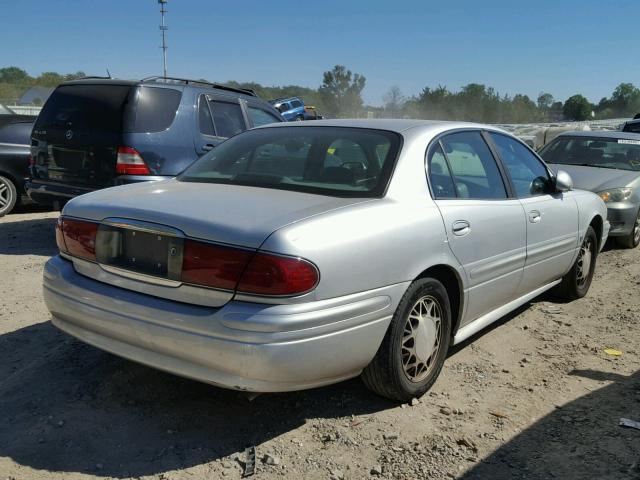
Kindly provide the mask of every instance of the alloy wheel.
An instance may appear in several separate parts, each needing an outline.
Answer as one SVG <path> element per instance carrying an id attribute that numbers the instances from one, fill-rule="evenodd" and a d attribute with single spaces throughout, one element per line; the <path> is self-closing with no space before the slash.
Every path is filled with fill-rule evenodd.
<path id="1" fill-rule="evenodd" d="M 7 208 L 11 204 L 13 199 L 13 195 L 12 190 L 9 185 L 0 178 L 0 212 Z"/>
<path id="2" fill-rule="evenodd" d="M 640 243 L 640 209 L 639 211 L 636 220 L 634 228 L 634 240 L 633 245 L 636 245 Z"/>
<path id="3" fill-rule="evenodd" d="M 410 311 L 405 323 L 402 341 L 402 362 L 405 375 L 412 382 L 416 383 L 425 379 L 435 365 L 440 345 L 442 322 L 442 309 L 436 298 L 429 295 L 417 300 Z"/>

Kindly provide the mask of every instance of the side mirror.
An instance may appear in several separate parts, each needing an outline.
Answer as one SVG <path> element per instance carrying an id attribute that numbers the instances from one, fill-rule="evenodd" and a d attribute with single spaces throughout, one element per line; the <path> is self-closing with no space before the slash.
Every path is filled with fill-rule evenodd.
<path id="1" fill-rule="evenodd" d="M 557 192 L 566 192 L 572 190 L 574 187 L 573 181 L 570 175 L 566 171 L 562 170 L 558 170 L 555 179 L 554 184 L 555 182 L 555 188 Z"/>

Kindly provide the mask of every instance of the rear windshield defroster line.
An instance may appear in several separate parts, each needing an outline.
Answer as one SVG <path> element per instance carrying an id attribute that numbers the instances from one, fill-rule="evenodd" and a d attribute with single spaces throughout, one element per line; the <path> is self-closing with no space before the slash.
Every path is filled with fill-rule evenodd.
<path id="1" fill-rule="evenodd" d="M 178 177 L 178 181 L 219 184 L 239 185 L 295 191 L 341 197 L 381 197 L 385 192 L 395 165 L 402 143 L 402 137 L 397 133 L 383 130 L 349 127 L 314 126 L 262 128 L 248 131 L 227 140 L 197 161 Z"/>

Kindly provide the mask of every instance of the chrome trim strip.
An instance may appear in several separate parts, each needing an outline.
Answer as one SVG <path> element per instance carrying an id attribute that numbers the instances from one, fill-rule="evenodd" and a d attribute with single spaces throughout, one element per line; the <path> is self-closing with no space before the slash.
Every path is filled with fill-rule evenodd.
<path id="1" fill-rule="evenodd" d="M 28 144 L 22 144 L 8 143 L 0 142 L 0 146 L 13 147 L 25 147 L 29 148 L 31 146 Z"/>
<path id="2" fill-rule="evenodd" d="M 182 281 L 173 280 L 144 274 L 100 263 L 98 265 L 105 271 L 127 278 L 167 287 L 178 287 L 182 285 Z"/>
<path id="3" fill-rule="evenodd" d="M 181 230 L 163 225 L 154 223 L 135 220 L 122 218 L 106 218 L 101 223 L 112 227 L 128 229 L 140 231 L 148 233 L 184 238 L 185 234 Z"/>

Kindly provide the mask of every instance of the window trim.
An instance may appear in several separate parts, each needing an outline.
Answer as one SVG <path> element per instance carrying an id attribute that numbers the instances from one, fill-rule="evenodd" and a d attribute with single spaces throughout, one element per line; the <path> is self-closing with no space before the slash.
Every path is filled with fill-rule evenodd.
<path id="1" fill-rule="evenodd" d="M 485 137 L 483 128 L 464 127 L 462 128 L 456 128 L 444 131 L 433 137 L 427 146 L 424 159 L 425 174 L 431 198 L 435 201 L 503 201 L 517 199 L 512 188 L 510 177 L 506 176 L 501 158 L 497 157 L 494 150 Z M 449 135 L 464 132 L 478 132 L 487 146 L 496 164 L 505 189 L 506 198 L 462 198 L 458 196 L 457 187 L 455 180 L 455 176 L 452 171 L 446 151 L 441 144 L 441 140 L 445 137 Z M 435 195 L 431 183 L 429 157 L 431 151 L 436 145 L 440 146 L 444 154 L 456 192 L 456 197 L 450 198 L 439 198 Z"/>
<path id="2" fill-rule="evenodd" d="M 486 133 L 486 140 L 495 152 L 496 158 L 498 158 L 505 171 L 505 173 L 508 177 L 514 197 L 518 199 L 524 199 L 541 197 L 545 195 L 554 195 L 554 191 L 540 195 L 531 195 L 524 197 L 519 197 L 516 192 L 515 185 L 506 164 L 499 153 L 497 146 L 490 134 L 500 135 L 508 138 L 525 147 L 542 165 L 547 173 L 550 188 L 552 186 L 555 176 L 546 163 L 530 146 L 515 136 L 496 130 L 484 130 Z"/>
<path id="3" fill-rule="evenodd" d="M 198 111 L 196 122 L 198 126 L 197 130 L 199 134 L 205 137 L 209 138 L 220 139 L 224 139 L 224 137 L 217 136 L 217 132 L 214 124 L 211 110 L 208 99 L 208 95 L 204 93 L 200 93 L 197 98 L 196 104 L 196 108 Z M 204 96 L 204 101 L 207 108 L 209 112 L 209 117 L 211 120 L 211 125 L 213 129 L 214 134 L 213 135 L 206 133 L 201 130 L 200 121 L 200 101 Z"/>

